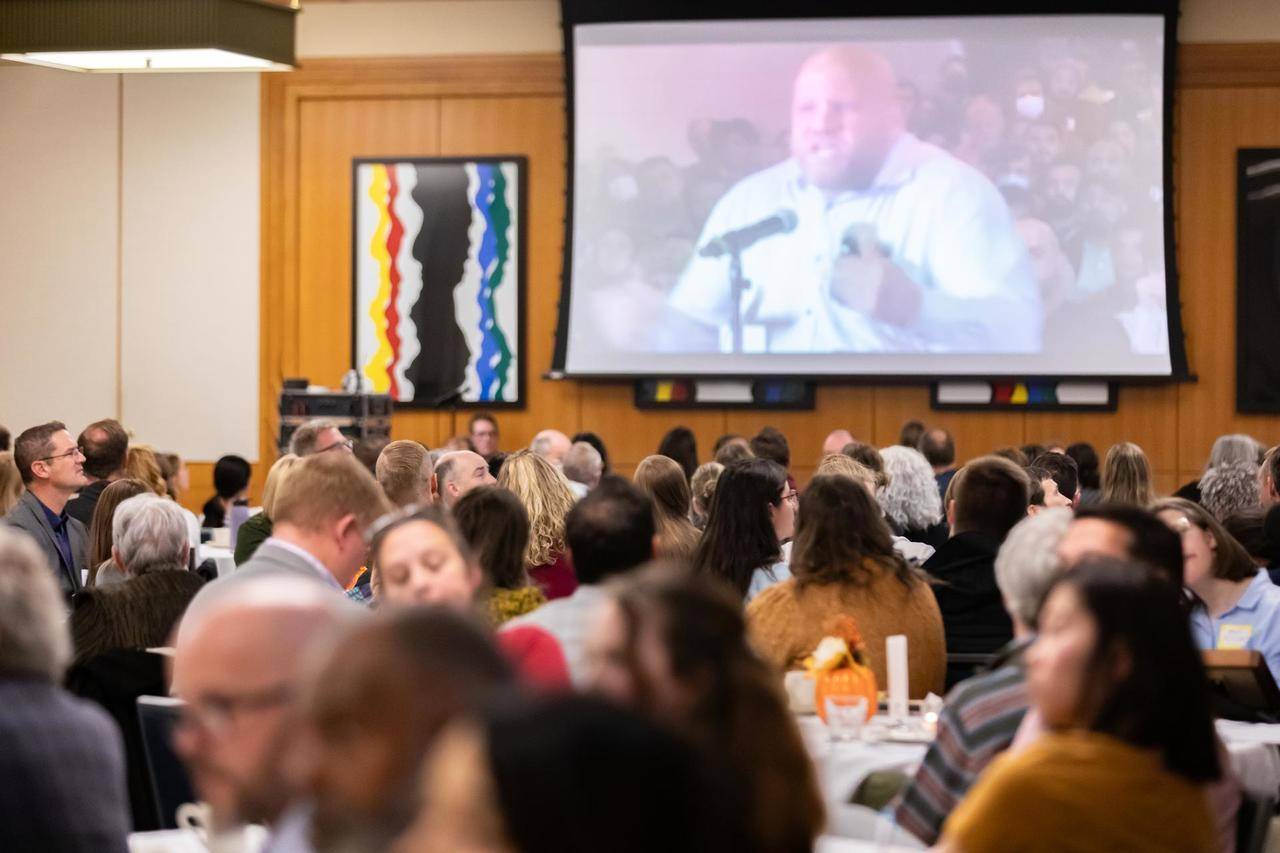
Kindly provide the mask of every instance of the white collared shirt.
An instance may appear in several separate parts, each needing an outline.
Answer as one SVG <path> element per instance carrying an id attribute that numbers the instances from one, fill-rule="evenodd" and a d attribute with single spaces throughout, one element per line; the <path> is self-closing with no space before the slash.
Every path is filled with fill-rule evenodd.
<path id="1" fill-rule="evenodd" d="M 792 232 L 764 238 L 742 252 L 743 273 L 751 284 L 743 299 L 746 351 L 782 353 L 865 352 L 1034 352 L 1040 350 L 1042 322 L 1039 295 L 1028 256 L 1001 195 L 981 173 L 938 148 L 904 133 L 892 148 L 877 178 L 867 190 L 844 192 L 832 198 L 806 181 L 792 158 L 741 180 L 715 205 L 699 239 L 698 246 L 726 231 L 749 225 L 788 207 L 795 212 L 799 223 Z M 843 306 L 832 297 L 829 283 L 846 234 L 854 225 L 869 225 L 891 261 L 923 289 L 922 313 L 911 326 L 894 326 Z M 694 256 L 670 295 L 669 306 L 699 321 L 721 329 L 721 350 L 726 352 L 731 309 L 727 260 Z"/>
<path id="2" fill-rule="evenodd" d="M 262 543 L 261 547 L 269 545 L 288 551 L 302 559 L 313 568 L 322 579 L 329 585 L 341 591 L 342 587 L 325 565 L 309 552 L 299 546 L 276 537 L 270 537 Z"/>

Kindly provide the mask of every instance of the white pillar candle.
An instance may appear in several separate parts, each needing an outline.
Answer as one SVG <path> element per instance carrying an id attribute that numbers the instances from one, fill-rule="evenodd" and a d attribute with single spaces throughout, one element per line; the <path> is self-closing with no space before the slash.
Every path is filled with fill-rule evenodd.
<path id="1" fill-rule="evenodd" d="M 909 714 L 908 701 L 908 687 L 909 683 L 907 637 L 903 635 L 892 635 L 886 639 L 888 682 L 888 716 L 895 721 L 904 721 Z"/>

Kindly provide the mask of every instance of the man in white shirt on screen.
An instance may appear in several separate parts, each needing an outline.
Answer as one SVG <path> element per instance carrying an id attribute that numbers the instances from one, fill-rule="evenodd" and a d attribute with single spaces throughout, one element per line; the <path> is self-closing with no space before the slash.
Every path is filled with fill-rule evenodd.
<path id="1" fill-rule="evenodd" d="M 791 158 L 738 182 L 715 206 L 698 241 L 700 248 L 727 231 L 748 226 L 785 209 L 795 213 L 795 229 L 763 238 L 742 251 L 743 274 L 750 283 L 743 296 L 744 352 L 799 353 L 828 352 L 1035 352 L 1040 349 L 1042 320 L 1038 293 L 1028 256 L 1001 195 L 980 172 L 906 131 L 893 70 L 883 57 L 860 46 L 825 49 L 806 60 L 796 78 L 791 109 Z M 671 294 L 656 346 L 663 351 L 732 352 L 732 307 L 728 259 L 695 255 Z"/>

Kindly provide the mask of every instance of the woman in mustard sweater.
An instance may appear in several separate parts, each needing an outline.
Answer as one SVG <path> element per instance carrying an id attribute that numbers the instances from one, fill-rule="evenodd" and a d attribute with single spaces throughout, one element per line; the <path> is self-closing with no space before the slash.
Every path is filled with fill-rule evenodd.
<path id="1" fill-rule="evenodd" d="M 1131 851 L 1135 853 L 1199 853 L 1216 849 L 1206 786 L 1222 775 L 1210 709 L 1210 688 L 1188 626 L 1180 590 L 1140 565 L 1093 557 L 1076 566 L 1052 587 L 1039 616 L 1039 635 L 1026 655 L 1028 692 L 1048 731 L 1026 748 L 996 758 L 944 824 L 940 849 L 949 853 L 977 853 L 1013 851 Z"/>
<path id="2" fill-rule="evenodd" d="M 751 636 L 758 653 L 782 670 L 799 669 L 839 616 L 853 617 L 866 645 L 866 655 L 880 685 L 887 685 L 885 639 L 892 634 L 907 635 L 911 698 L 922 698 L 929 692 L 942 693 L 946 666 L 942 618 L 930 586 L 894 551 L 892 534 L 877 503 L 861 484 L 843 475 L 821 475 L 814 478 L 801 497 L 798 523 L 791 559 L 792 578 L 763 591 L 746 609 Z"/>

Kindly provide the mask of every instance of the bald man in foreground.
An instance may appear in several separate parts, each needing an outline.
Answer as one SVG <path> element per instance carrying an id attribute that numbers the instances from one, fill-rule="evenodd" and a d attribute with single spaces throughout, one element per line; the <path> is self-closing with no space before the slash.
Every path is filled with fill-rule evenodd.
<path id="1" fill-rule="evenodd" d="M 742 251 L 742 272 L 750 284 L 742 300 L 744 353 L 903 352 L 1031 353 L 1040 350 L 1041 320 L 1038 292 L 1027 254 L 1003 198 L 981 172 L 907 132 L 893 69 L 884 57 L 863 47 L 843 45 L 823 50 L 806 59 L 795 78 L 790 113 L 790 158 L 742 180 L 715 205 L 698 242 L 702 248 L 727 231 L 749 226 L 786 209 L 796 214 L 794 230 L 762 238 Z M 670 295 L 666 320 L 655 345 L 668 352 L 731 352 L 732 305 L 727 258 L 695 256 Z"/>
<path id="2" fill-rule="evenodd" d="M 363 610 L 342 596 L 335 596 L 325 587 L 288 574 L 252 578 L 191 605 L 178 630 L 173 665 L 173 691 L 187 703 L 173 744 L 186 765 L 199 799 L 211 807 L 214 834 L 233 833 L 248 824 L 264 824 L 272 830 L 268 850 L 295 850 L 290 839 L 307 829 L 304 813 L 290 810 L 297 784 L 286 776 L 284 759 L 291 749 L 295 697 L 301 681 L 303 666 L 313 647 L 345 622 L 361 617 Z"/>

